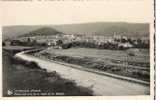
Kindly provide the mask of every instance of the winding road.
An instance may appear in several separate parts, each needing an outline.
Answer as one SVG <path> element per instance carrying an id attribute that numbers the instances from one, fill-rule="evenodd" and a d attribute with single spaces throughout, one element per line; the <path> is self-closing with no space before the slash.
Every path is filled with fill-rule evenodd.
<path id="1" fill-rule="evenodd" d="M 41 67 L 47 69 L 47 71 L 54 71 L 58 72 L 61 76 L 61 77 L 72 80 L 76 80 L 74 81 L 79 85 L 92 88 L 93 92 L 94 90 L 94 95 L 116 96 L 131 95 L 149 95 L 150 93 L 150 87 L 146 85 L 135 83 L 124 80 L 117 79 L 110 77 L 102 75 L 77 69 L 67 66 L 63 65 L 48 61 L 32 56 L 25 54 L 22 52 L 20 53 L 18 53 L 14 56 L 21 58 L 25 60 L 32 61 L 33 61 L 37 62 L 40 66 Z"/>

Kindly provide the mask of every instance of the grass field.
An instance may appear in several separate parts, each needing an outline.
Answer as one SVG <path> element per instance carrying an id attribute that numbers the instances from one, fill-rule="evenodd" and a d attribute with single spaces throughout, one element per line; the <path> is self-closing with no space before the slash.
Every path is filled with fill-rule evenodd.
<path id="1" fill-rule="evenodd" d="M 97 59 L 106 60 L 111 60 L 111 59 L 123 61 L 128 60 L 126 61 L 135 62 L 142 62 L 149 63 L 149 50 L 147 49 L 130 49 L 125 51 L 123 50 L 103 50 L 95 49 L 83 48 L 79 48 L 63 49 L 56 49 L 50 48 L 46 50 L 47 53 L 54 54 L 64 55 L 74 57 L 92 57 Z M 128 54 L 133 54 L 133 56 L 132 56 Z"/>
<path id="2" fill-rule="evenodd" d="M 58 61 L 74 64 L 89 68 L 91 68 L 101 70 L 110 73 L 116 74 L 124 76 L 131 77 L 147 81 L 149 81 L 150 77 L 150 73 L 149 54 L 149 50 L 147 49 L 137 49 L 119 50 L 104 50 L 85 48 L 79 48 L 61 49 L 57 49 L 49 48 L 45 50 L 35 54 L 37 56 L 43 56 L 46 58 Z"/>

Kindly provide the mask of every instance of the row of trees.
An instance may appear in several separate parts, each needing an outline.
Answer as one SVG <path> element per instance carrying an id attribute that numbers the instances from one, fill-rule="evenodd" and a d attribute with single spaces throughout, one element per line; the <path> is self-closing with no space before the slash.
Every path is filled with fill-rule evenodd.
<path id="1" fill-rule="evenodd" d="M 8 45 L 14 46 L 47 46 L 47 43 L 39 43 L 35 41 L 37 40 L 27 42 L 25 41 L 14 40 L 10 41 L 10 44 Z M 5 46 L 7 45 L 5 42 L 2 42 L 2 45 Z"/>
<path id="2" fill-rule="evenodd" d="M 130 43 L 128 44 L 132 45 L 132 48 L 149 48 L 149 43 L 146 43 L 142 41 L 138 40 L 135 41 L 129 40 L 128 41 L 126 40 L 127 41 L 123 40 L 118 41 L 120 40 L 114 40 L 117 42 L 113 43 L 115 42 L 109 42 L 105 43 L 101 42 L 100 44 L 94 43 L 96 42 L 87 42 L 83 41 L 85 42 L 77 41 L 73 42 L 60 45 L 63 46 L 61 47 L 65 49 L 73 47 L 77 47 L 92 48 L 105 49 L 120 50 L 127 49 L 131 47 L 126 47 L 118 44 L 124 43 L 122 44 L 126 43 Z"/>
<path id="3" fill-rule="evenodd" d="M 67 48 L 76 47 L 90 48 L 106 49 L 125 49 L 121 47 L 120 46 L 119 48 L 117 44 L 107 43 L 103 43 L 99 45 L 95 44 L 97 43 L 91 42 L 70 42 L 72 43 L 67 43 L 62 45 L 62 48 L 67 49 Z"/>
<path id="4" fill-rule="evenodd" d="M 88 41 L 75 41 L 68 43 L 63 43 L 63 41 L 61 40 L 57 40 L 55 44 L 51 45 L 54 46 L 62 46 L 62 48 L 67 49 L 67 48 L 76 47 L 92 48 L 105 49 L 113 49 L 111 50 L 126 49 L 130 47 L 125 47 L 122 45 L 119 44 L 124 44 L 128 43 L 128 44 L 132 45 L 132 48 L 149 48 L 149 42 L 142 41 L 141 39 L 133 40 L 129 38 L 128 39 L 122 38 L 120 39 L 114 39 L 114 42 L 102 42 L 98 43 L 94 41 L 86 42 Z M 14 45 L 27 46 L 48 46 L 48 43 L 45 42 L 39 43 L 35 40 L 30 40 L 32 39 L 28 38 L 27 41 L 23 41 L 15 40 L 11 41 L 10 45 Z M 3 41 L 3 46 L 5 46 L 5 44 Z"/>

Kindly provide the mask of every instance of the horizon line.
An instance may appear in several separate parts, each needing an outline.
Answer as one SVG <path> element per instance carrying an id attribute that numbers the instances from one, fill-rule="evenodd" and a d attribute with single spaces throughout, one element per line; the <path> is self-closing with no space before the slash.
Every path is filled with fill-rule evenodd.
<path id="1" fill-rule="evenodd" d="M 2 27 L 16 26 L 30 26 L 37 25 L 40 26 L 38 25 L 43 26 L 49 26 L 50 25 L 54 26 L 67 25 L 81 24 L 85 24 L 98 23 L 124 23 L 137 24 L 150 24 L 150 22 L 135 22 L 121 21 L 94 21 L 92 22 L 81 22 L 71 23 L 67 24 L 69 23 L 65 24 L 18 24 L 6 25 L 2 25 Z"/>

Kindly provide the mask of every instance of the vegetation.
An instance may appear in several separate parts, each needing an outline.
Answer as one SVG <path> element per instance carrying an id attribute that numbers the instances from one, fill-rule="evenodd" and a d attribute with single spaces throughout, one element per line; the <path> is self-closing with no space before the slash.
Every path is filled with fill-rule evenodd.
<path id="1" fill-rule="evenodd" d="M 37 43 L 36 40 L 30 41 L 30 39 L 29 37 L 27 41 L 21 41 L 17 40 L 11 41 L 11 44 L 9 45 L 14 46 L 26 46 L 39 47 L 46 47 L 47 45 L 47 43 Z M 5 45 L 4 44 L 4 46 L 5 46 Z"/>
<path id="2" fill-rule="evenodd" d="M 35 95 L 44 96 L 53 96 L 62 95 L 79 96 L 83 95 L 88 96 L 93 95 L 93 91 L 90 89 L 83 87 L 79 86 L 73 81 L 61 78 L 61 77 L 58 73 L 54 71 L 52 72 L 48 72 L 44 69 L 41 69 L 38 65 L 37 63 L 33 62 L 26 61 L 12 57 L 8 52 L 3 51 L 3 96 L 37 96 Z M 22 94 L 26 92 L 22 92 L 21 93 L 15 92 L 19 90 L 28 91 L 36 90 L 34 91 L 40 91 L 35 94 L 31 94 L 36 92 L 29 92 L 26 94 Z M 14 93 L 12 94 L 8 95 L 8 90 L 12 91 Z"/>
<path id="3" fill-rule="evenodd" d="M 136 78 L 141 80 L 148 81 L 150 80 L 150 72 L 148 52 L 145 50 L 141 50 L 137 52 L 136 50 L 134 53 L 133 50 L 128 50 L 130 51 L 125 52 L 121 50 L 116 51 L 106 50 L 87 49 L 85 48 L 74 48 L 70 49 L 60 50 L 50 49 L 42 51 L 39 53 L 35 53 L 34 55 L 39 57 L 43 57 L 46 59 L 54 60 L 56 61 L 68 63 L 76 65 L 79 65 L 83 67 L 89 68 L 106 72 L 120 75 L 130 77 Z M 133 56 L 129 56 L 129 54 L 127 52 L 133 52 L 133 54 L 135 55 Z M 128 56 L 130 57 L 128 58 L 127 58 Z M 135 54 L 136 53 L 138 54 Z"/>
<path id="4" fill-rule="evenodd" d="M 56 30 L 52 28 L 48 27 L 45 27 L 38 29 L 34 31 L 32 31 L 26 34 L 18 36 L 21 37 L 25 37 L 30 36 L 28 37 L 35 36 L 45 36 L 54 35 L 63 34 L 63 33 Z"/>
<path id="5" fill-rule="evenodd" d="M 149 63 L 149 50 L 147 49 L 133 49 L 123 50 L 125 51 L 121 50 L 113 50 L 101 49 L 85 48 L 78 48 L 62 49 L 57 49 L 49 48 L 45 50 L 40 52 L 39 54 L 45 53 L 52 54 L 68 56 L 73 57 L 79 57 L 84 58 L 82 57 L 94 58 L 98 60 L 107 61 L 111 60 L 113 62 L 117 63 L 117 62 L 121 63 L 127 59 L 128 63 L 132 65 L 134 62 L 139 64 L 139 63 L 143 62 L 141 63 Z M 130 53 L 134 55 L 134 56 L 129 55 Z M 36 54 L 38 54 L 37 52 Z"/>
<path id="6" fill-rule="evenodd" d="M 143 41 L 139 39 L 135 40 L 133 40 L 129 38 L 127 39 L 122 38 L 120 39 L 115 39 L 115 43 L 113 42 L 107 42 L 103 43 L 105 42 L 100 42 L 100 44 L 99 44 L 94 41 L 90 42 L 92 41 L 88 42 L 84 41 L 77 41 L 68 43 L 62 44 L 62 48 L 64 49 L 73 48 L 71 47 L 76 47 L 91 48 L 103 49 L 118 50 L 125 50 L 131 48 L 149 48 L 149 43 L 150 42 L 146 43 Z M 120 43 L 121 44 L 123 43 L 127 43 L 131 45 L 132 45 L 132 47 L 128 46 L 123 46 L 121 45 L 120 47 Z"/>

